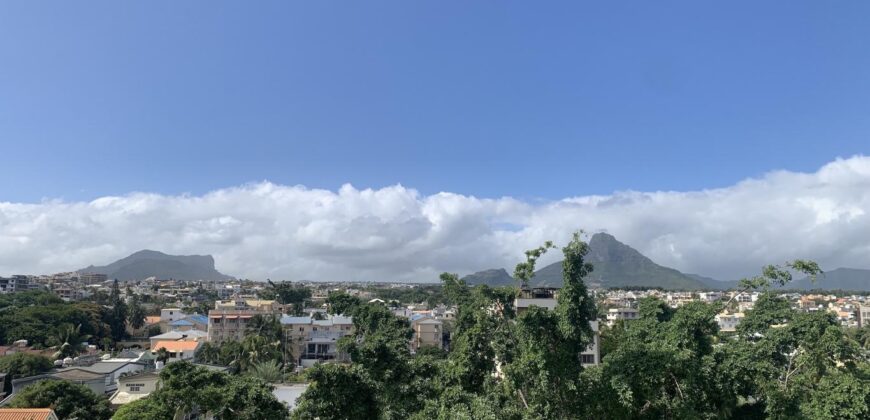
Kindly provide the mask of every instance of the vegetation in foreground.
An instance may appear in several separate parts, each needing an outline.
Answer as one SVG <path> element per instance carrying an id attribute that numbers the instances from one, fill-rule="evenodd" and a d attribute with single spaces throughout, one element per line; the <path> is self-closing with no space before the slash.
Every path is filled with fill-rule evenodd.
<path id="1" fill-rule="evenodd" d="M 454 274 L 441 275 L 445 295 L 459 307 L 450 354 L 426 352 L 411 356 L 407 346 L 410 328 L 383 306 L 365 304 L 344 294 L 330 297 L 330 312 L 354 315 L 355 333 L 340 343 L 353 359 L 352 365 L 321 365 L 307 371 L 311 383 L 292 415 L 297 419 L 344 419 L 367 418 L 394 419 L 569 419 L 577 418 L 626 419 L 686 418 L 861 419 L 870 417 L 870 367 L 865 349 L 841 328 L 831 313 L 799 313 L 774 296 L 766 293 L 733 335 L 720 333 L 714 316 L 729 303 L 711 304 L 696 302 L 674 309 L 655 299 L 645 299 L 640 306 L 641 319 L 617 325 L 602 337 L 607 352 L 599 366 L 583 369 L 578 355 L 593 340 L 588 321 L 595 318 L 595 306 L 582 279 L 594 268 L 584 260 L 589 246 L 577 236 L 563 250 L 564 285 L 554 312 L 534 307 L 518 316 L 513 307 L 514 288 L 469 287 Z M 794 271 L 814 275 L 821 272 L 813 262 L 795 261 L 784 266 L 767 266 L 760 276 L 740 282 L 745 290 L 788 284 Z M 531 277 L 536 261 L 551 245 L 527 252 L 527 260 L 517 266 L 515 277 L 525 282 Z"/>

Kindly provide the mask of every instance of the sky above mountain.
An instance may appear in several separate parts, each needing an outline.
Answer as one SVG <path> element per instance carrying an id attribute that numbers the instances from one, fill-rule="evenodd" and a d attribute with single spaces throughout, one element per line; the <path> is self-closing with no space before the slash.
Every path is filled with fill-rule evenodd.
<path id="1" fill-rule="evenodd" d="M 348 184 L 335 191 L 263 182 L 216 190 L 202 195 L 173 195 L 134 193 L 85 201 L 50 200 L 35 204 L 0 202 L 0 273 L 37 272 L 45 273 L 107 263 L 146 247 L 172 254 L 213 254 L 217 269 L 226 274 L 256 279 L 379 280 L 436 281 L 438 272 L 449 271 L 465 274 L 487 268 L 512 266 L 522 258 L 522 251 L 550 240 L 564 245 L 574 230 L 606 231 L 663 266 L 725 279 L 757 273 L 762 265 L 797 258 L 816 259 L 826 270 L 842 266 L 866 268 L 870 247 L 870 157 L 855 157 L 833 161 L 812 173 L 776 171 L 723 188 L 689 191 L 621 192 L 605 195 L 576 196 L 552 201 L 526 201 L 509 197 L 490 199 L 445 192 L 427 195 L 399 185 L 376 189 L 358 189 Z M 549 253 L 540 266 L 558 259 L 558 253 Z"/>
<path id="2" fill-rule="evenodd" d="M 262 181 L 337 191 L 344 183 L 378 189 L 398 184 L 413 186 L 425 197 L 443 191 L 489 198 L 509 196 L 533 203 L 617 191 L 686 191 L 725 187 L 776 169 L 809 172 L 838 157 L 865 153 L 870 126 L 870 25 L 866 25 L 870 2 L 655 1 L 651 2 L 367 2 L 285 1 L 231 2 L 213 0 L 173 2 L 1 2 L 0 11 L 0 148 L 3 158 L 0 201 L 38 202 L 43 199 L 88 200 L 138 191 L 199 196 L 220 188 Z"/>
<path id="3" fill-rule="evenodd" d="M 724 279 L 754 273 L 761 264 L 797 257 L 815 257 L 827 267 L 867 265 L 868 243 L 870 103 L 870 2 L 574 2 L 275 2 L 190 1 L 178 2 L 1 2 L 0 20 L 0 274 L 60 271 L 109 262 L 145 248 L 176 254 L 213 254 L 222 273 L 253 278 L 432 280 L 442 270 L 466 273 L 493 267 L 511 267 L 526 249 L 550 238 L 564 244 L 573 229 L 606 230 L 662 265 Z"/>

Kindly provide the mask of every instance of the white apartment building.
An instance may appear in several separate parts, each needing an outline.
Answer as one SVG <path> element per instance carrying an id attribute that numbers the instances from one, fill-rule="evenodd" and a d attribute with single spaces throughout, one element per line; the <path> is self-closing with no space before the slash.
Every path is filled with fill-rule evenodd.
<path id="1" fill-rule="evenodd" d="M 280 319 L 284 332 L 285 342 L 300 366 L 309 367 L 319 362 L 332 361 L 344 361 L 349 357 L 338 349 L 338 340 L 347 335 L 352 333 L 353 329 L 352 318 L 343 316 L 333 315 L 321 321 L 308 316 L 296 317 L 285 315 Z"/>
<path id="2" fill-rule="evenodd" d="M 606 316 L 607 321 L 607 325 L 612 326 L 616 321 L 621 320 L 634 320 L 639 318 L 639 311 L 634 308 L 610 308 Z"/>
<path id="3" fill-rule="evenodd" d="M 719 326 L 720 331 L 727 332 L 732 332 L 736 331 L 736 327 L 740 324 L 745 315 L 745 314 L 741 312 L 733 313 L 723 312 L 715 316 L 715 319 Z"/>

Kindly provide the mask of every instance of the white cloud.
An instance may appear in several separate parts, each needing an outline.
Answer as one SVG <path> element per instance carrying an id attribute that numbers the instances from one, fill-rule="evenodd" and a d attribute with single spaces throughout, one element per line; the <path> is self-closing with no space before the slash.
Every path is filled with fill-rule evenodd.
<path id="1" fill-rule="evenodd" d="M 398 280 L 434 281 L 441 271 L 467 273 L 491 267 L 512 267 L 522 257 L 522 251 L 550 239 L 563 244 L 574 230 L 606 231 L 660 263 L 685 271 L 725 278 L 754 274 L 762 264 L 796 258 L 813 258 L 829 270 L 841 266 L 870 267 L 870 157 L 861 156 L 833 161 L 812 174 L 776 171 L 726 188 L 686 192 L 619 192 L 605 196 L 573 197 L 546 203 L 529 203 L 510 198 L 484 199 L 445 192 L 426 196 L 404 186 L 359 190 L 347 184 L 336 192 L 266 182 L 219 190 L 200 196 L 173 196 L 139 193 L 84 202 L 0 203 L 0 274 L 58 272 L 107 263 L 141 249 L 154 249 L 176 254 L 213 254 L 221 272 L 255 279 Z"/>

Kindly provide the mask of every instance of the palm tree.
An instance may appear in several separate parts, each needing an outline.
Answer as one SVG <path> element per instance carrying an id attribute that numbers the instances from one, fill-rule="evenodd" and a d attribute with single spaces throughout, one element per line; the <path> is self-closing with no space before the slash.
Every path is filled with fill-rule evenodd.
<path id="1" fill-rule="evenodd" d="M 276 383 L 282 381 L 283 377 L 280 365 L 274 360 L 266 360 L 252 365 L 248 372 L 252 376 L 260 379 L 267 383 Z"/>
<path id="2" fill-rule="evenodd" d="M 157 354 L 156 360 L 165 364 L 168 360 L 170 357 L 169 353 L 165 347 L 160 347 L 156 352 L 156 356 Z"/>
<path id="3" fill-rule="evenodd" d="M 91 336 L 86 334 L 81 334 L 81 324 L 74 326 L 71 324 L 62 324 L 57 331 L 57 335 L 54 339 L 58 344 L 58 349 L 54 356 L 56 358 L 60 359 L 68 357 L 73 357 L 81 353 L 83 345 Z"/>
<path id="4" fill-rule="evenodd" d="M 216 346 L 211 343 L 205 342 L 196 353 L 196 360 L 202 363 L 206 363 L 215 364 L 220 363 L 220 350 L 219 346 Z"/>

